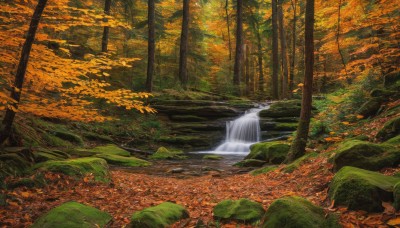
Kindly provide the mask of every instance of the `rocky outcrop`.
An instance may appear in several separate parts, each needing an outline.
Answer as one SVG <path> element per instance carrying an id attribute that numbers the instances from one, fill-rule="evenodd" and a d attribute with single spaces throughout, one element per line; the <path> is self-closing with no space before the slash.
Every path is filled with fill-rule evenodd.
<path id="1" fill-rule="evenodd" d="M 219 203 L 214 207 L 213 212 L 215 220 L 228 221 L 232 220 L 245 223 L 253 223 L 259 221 L 262 217 L 264 215 L 265 211 L 261 204 L 256 202 L 251 201 L 247 199 L 241 199 L 237 200 L 225 200 Z"/>
<path id="2" fill-rule="evenodd" d="M 288 152 L 290 148 L 290 145 L 284 142 L 280 141 L 275 141 L 277 142 L 267 142 L 257 143 L 252 145 L 250 153 L 244 158 L 247 159 L 255 159 L 262 160 L 268 163 L 273 164 L 278 164 L 282 163 L 285 159 Z"/>

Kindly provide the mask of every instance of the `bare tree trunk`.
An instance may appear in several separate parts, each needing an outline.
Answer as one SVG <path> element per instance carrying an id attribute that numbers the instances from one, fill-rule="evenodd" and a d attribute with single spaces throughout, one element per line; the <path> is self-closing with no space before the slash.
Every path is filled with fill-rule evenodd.
<path id="1" fill-rule="evenodd" d="M 264 90 L 264 83 L 263 66 L 263 57 L 262 52 L 261 35 L 259 30 L 259 26 L 258 28 L 257 34 L 257 54 L 259 65 L 258 63 L 259 77 L 259 88 L 258 88 L 260 92 L 263 92 Z"/>
<path id="2" fill-rule="evenodd" d="M 243 4 L 242 0 L 237 0 L 237 13 L 236 18 L 237 16 L 236 41 L 236 49 L 235 58 L 234 69 L 233 84 L 236 88 L 235 89 L 237 94 L 240 94 L 240 81 L 241 61 L 242 52 L 243 36 L 243 19 L 242 10 Z"/>
<path id="3" fill-rule="evenodd" d="M 183 0 L 183 12 L 182 27 L 180 45 L 179 67 L 179 77 L 181 84 L 185 90 L 186 89 L 187 89 L 188 80 L 187 67 L 187 55 L 188 41 L 189 21 L 189 10 L 190 0 Z"/>
<path id="4" fill-rule="evenodd" d="M 296 10 L 297 10 L 296 4 L 297 6 L 297 0 L 291 0 L 293 11 L 293 19 L 292 42 L 292 55 L 290 71 L 289 82 L 289 94 L 292 95 L 294 88 L 294 70 L 295 66 L 296 48 L 296 28 L 297 14 Z"/>
<path id="5" fill-rule="evenodd" d="M 283 72 L 282 77 L 282 85 L 281 83 L 282 89 L 282 93 L 281 98 L 283 99 L 288 97 L 288 70 L 287 49 L 287 45 L 285 32 L 284 28 L 282 2 L 283 1 L 280 1 L 277 8 L 278 8 L 279 31 L 280 33 L 281 53 L 282 68 Z"/>
<path id="6" fill-rule="evenodd" d="M 148 92 L 152 92 L 153 86 L 154 65 L 155 61 L 155 0 L 148 0 L 148 55 L 147 74 L 146 85 L 146 89 Z"/>
<path id="7" fill-rule="evenodd" d="M 107 26 L 105 26 L 103 31 L 102 44 L 102 52 L 106 52 L 108 51 L 108 47 L 109 31 L 109 27 Z M 104 12 L 106 15 L 110 15 L 111 1 L 112 0 L 105 0 L 105 3 Z M 104 22 L 108 22 L 108 19 L 106 18 L 103 19 Z"/>
<path id="8" fill-rule="evenodd" d="M 21 55 L 18 66 L 13 87 L 10 95 L 13 100 L 15 100 L 15 103 L 8 105 L 11 106 L 7 108 L 5 116 L 2 122 L 3 124 L 3 128 L 0 133 L 0 145 L 10 136 L 13 122 L 18 108 L 18 102 L 19 104 L 22 89 L 25 75 L 29 59 L 31 49 L 40 20 L 44 9 L 47 3 L 47 0 L 39 0 L 32 17 L 26 39 L 22 50 Z"/>
<path id="9" fill-rule="evenodd" d="M 314 61 L 314 40 L 313 36 L 314 28 L 314 0 L 307 0 L 306 4 L 305 27 L 305 71 L 301 111 L 299 123 L 296 136 L 292 144 L 287 158 L 287 162 L 291 162 L 304 155 L 308 137 L 310 118 L 311 118 L 312 98 L 313 71 Z"/>
<path id="10" fill-rule="evenodd" d="M 228 41 L 229 55 L 229 60 L 233 59 L 232 58 L 232 51 L 231 44 L 230 27 L 230 20 L 228 11 L 229 5 L 229 0 L 226 0 L 225 9 L 226 17 L 228 37 Z"/>
<path id="11" fill-rule="evenodd" d="M 245 60 L 246 71 L 245 76 L 245 81 L 246 91 L 245 93 L 247 97 L 249 95 L 250 87 L 250 55 L 250 45 L 246 45 Z"/>
<path id="12" fill-rule="evenodd" d="M 347 81 L 348 79 L 349 81 L 348 74 L 345 61 L 343 55 L 342 51 L 341 50 L 339 38 L 340 34 L 340 28 L 341 12 L 341 8 L 342 0 L 339 0 L 338 15 L 337 27 L 336 40 L 338 51 L 341 57 L 341 61 L 343 65 L 345 72 Z M 350 84 L 349 82 L 348 84 Z"/>
<path id="13" fill-rule="evenodd" d="M 278 84 L 278 35 L 277 14 L 277 0 L 272 0 L 272 5 L 271 3 L 272 11 L 272 85 L 272 98 L 274 99 L 279 99 Z"/>

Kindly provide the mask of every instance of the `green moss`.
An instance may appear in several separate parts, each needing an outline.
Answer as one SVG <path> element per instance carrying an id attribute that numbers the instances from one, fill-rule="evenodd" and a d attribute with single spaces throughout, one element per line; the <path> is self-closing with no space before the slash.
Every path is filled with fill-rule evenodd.
<path id="1" fill-rule="evenodd" d="M 168 150 L 168 149 L 164 147 L 160 147 L 155 153 L 150 156 L 151 159 L 184 159 L 188 157 L 182 155 L 185 154 L 181 151 L 176 151 Z"/>
<path id="2" fill-rule="evenodd" d="M 393 206 L 394 206 L 396 210 L 400 210 L 400 182 L 398 182 L 394 187 L 393 195 L 394 201 Z"/>
<path id="3" fill-rule="evenodd" d="M 297 117 L 300 115 L 301 107 L 301 100 L 291 100 L 287 101 L 279 101 L 271 104 L 269 109 L 263 110 L 260 112 L 260 116 L 263 117 Z"/>
<path id="4" fill-rule="evenodd" d="M 0 157 L 0 179 L 4 179 L 6 176 L 10 176 L 10 175 L 14 176 L 18 176 L 23 174 L 27 172 L 30 168 L 31 167 L 31 163 L 29 162 L 24 158 L 18 154 L 16 153 L 8 153 L 6 154 L 1 154 Z"/>
<path id="5" fill-rule="evenodd" d="M 163 203 L 156 206 L 147 208 L 141 211 L 136 212 L 132 215 L 130 224 L 127 226 L 132 228 L 136 227 L 151 228 L 162 228 L 167 227 L 180 220 L 189 217 L 187 210 L 183 206 L 176 204 L 168 202 Z"/>
<path id="6" fill-rule="evenodd" d="M 311 158 L 319 156 L 318 155 L 318 153 L 312 152 L 314 153 L 309 153 L 297 159 L 291 163 L 287 165 L 283 168 L 283 171 L 286 173 L 291 173 L 299 167 L 305 162 Z"/>
<path id="7" fill-rule="evenodd" d="M 339 170 L 333 179 L 329 187 L 329 196 L 331 200 L 334 200 L 336 205 L 342 205 L 347 207 L 351 210 L 364 210 L 370 212 L 382 211 L 383 209 L 382 204 L 381 206 L 382 201 L 393 201 L 393 197 L 392 192 L 396 183 L 400 182 L 400 178 L 383 175 L 379 173 L 348 166 L 346 166 Z"/>
<path id="8" fill-rule="evenodd" d="M 95 141 L 106 142 L 110 143 L 114 141 L 113 140 L 111 137 L 105 135 L 101 135 L 96 133 L 90 132 L 85 132 L 87 133 L 83 133 L 83 137 L 89 140 Z"/>
<path id="9" fill-rule="evenodd" d="M 245 160 L 235 163 L 234 166 L 243 167 L 259 167 L 265 164 L 266 162 L 262 160 L 252 159 L 245 159 Z"/>
<path id="10" fill-rule="evenodd" d="M 207 118 L 197 116 L 193 115 L 172 115 L 170 118 L 175 121 L 185 121 L 190 122 L 190 121 L 194 122 L 198 122 L 207 121 Z"/>
<path id="11" fill-rule="evenodd" d="M 63 204 L 51 210 L 47 213 L 38 219 L 31 227 L 34 228 L 51 228 L 55 227 L 60 228 L 83 228 L 104 227 L 108 227 L 112 221 L 112 217 L 107 213 L 99 210 L 95 208 L 71 201 Z"/>
<path id="12" fill-rule="evenodd" d="M 214 218 L 218 220 L 226 221 L 233 220 L 246 223 L 254 223 L 260 220 L 264 214 L 265 211 L 261 204 L 247 199 L 241 199 L 237 200 L 225 200 L 219 203 L 215 206 L 213 210 Z"/>
<path id="13" fill-rule="evenodd" d="M 223 157 L 218 155 L 207 155 L 203 156 L 203 159 L 212 160 L 219 160 L 223 159 Z"/>
<path id="14" fill-rule="evenodd" d="M 275 170 L 279 167 L 278 166 L 272 165 L 273 166 L 268 166 L 257 169 L 250 172 L 250 174 L 254 176 L 267 173 Z"/>
<path id="15" fill-rule="evenodd" d="M 382 103 L 382 99 L 377 97 L 373 97 L 364 103 L 356 112 L 356 113 L 365 117 L 375 116 L 380 108 Z"/>
<path id="16" fill-rule="evenodd" d="M 293 131 L 297 129 L 298 123 L 277 123 L 275 127 L 274 126 L 274 130 L 279 131 Z"/>
<path id="17" fill-rule="evenodd" d="M 396 117 L 387 122 L 379 131 L 376 136 L 376 138 L 382 141 L 385 141 L 396 136 L 400 134 L 400 117 Z"/>
<path id="18" fill-rule="evenodd" d="M 72 147 L 73 145 L 73 144 L 60 138 L 55 136 L 51 134 L 45 134 L 44 133 L 43 138 L 48 146 L 61 147 Z"/>
<path id="19" fill-rule="evenodd" d="M 387 144 L 399 146 L 400 144 L 400 135 L 397 136 L 392 138 L 386 141 L 385 144 Z"/>
<path id="20" fill-rule="evenodd" d="M 34 168 L 40 170 L 49 171 L 58 173 L 62 173 L 67 175 L 76 177 L 80 178 L 90 174 L 94 174 L 95 181 L 106 182 L 110 182 L 110 177 L 107 163 L 104 159 L 98 158 L 80 158 L 78 159 L 71 159 L 63 161 L 49 161 L 42 163 L 37 164 Z"/>
<path id="21" fill-rule="evenodd" d="M 338 148 L 335 152 L 335 156 L 333 157 L 334 169 L 336 171 L 345 166 L 351 166 L 371 170 L 379 170 L 386 167 L 392 167 L 397 166 L 400 162 L 400 150 L 390 145 L 380 144 L 375 144 L 367 142 L 356 140 L 349 140 L 340 144 Z"/>
<path id="22" fill-rule="evenodd" d="M 81 137 L 70 132 L 64 131 L 54 131 L 53 134 L 57 137 L 70 142 L 81 146 L 85 143 L 84 142 Z"/>
<path id="23" fill-rule="evenodd" d="M 92 156 L 98 154 L 115 155 L 129 157 L 131 153 L 113 144 L 109 144 L 104 146 L 100 146 L 90 149 L 79 149 L 73 152 L 71 153 L 73 153 L 80 156 Z"/>
<path id="24" fill-rule="evenodd" d="M 270 206 L 265 214 L 264 218 L 264 222 L 261 227 L 276 228 L 333 228 L 337 228 L 341 227 L 338 223 L 335 216 L 329 215 L 325 218 L 325 213 L 322 208 L 318 207 L 314 205 L 310 202 L 300 197 L 294 196 L 289 196 L 291 197 L 286 197 L 275 200 Z"/>
<path id="25" fill-rule="evenodd" d="M 249 155 L 247 155 L 245 159 L 255 159 L 267 161 L 268 163 L 277 164 L 282 163 L 285 159 L 288 152 L 290 148 L 290 145 L 286 143 L 279 141 L 275 141 L 277 142 L 271 142 L 257 143 L 252 145 L 251 147 L 251 151 Z"/>
<path id="26" fill-rule="evenodd" d="M 95 156 L 106 160 L 109 164 L 122 166 L 135 167 L 142 167 L 151 165 L 151 163 L 147 161 L 134 157 L 125 157 L 117 155 L 103 154 L 97 154 L 99 155 L 95 155 Z"/>

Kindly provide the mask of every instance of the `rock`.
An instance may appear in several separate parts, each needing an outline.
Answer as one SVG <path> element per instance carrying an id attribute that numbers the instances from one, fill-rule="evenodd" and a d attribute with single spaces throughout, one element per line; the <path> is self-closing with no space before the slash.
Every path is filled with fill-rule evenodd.
<path id="1" fill-rule="evenodd" d="M 382 103 L 382 99 L 377 97 L 373 97 L 361 105 L 361 106 L 356 112 L 356 113 L 365 117 L 365 118 L 373 116 L 375 116 L 378 112 L 380 108 Z"/>
<path id="2" fill-rule="evenodd" d="M 210 119 L 216 119 L 226 117 L 235 117 L 239 115 L 240 113 L 238 110 L 227 106 L 216 105 L 206 106 L 198 106 L 191 104 L 193 105 L 181 106 L 156 105 L 153 105 L 153 108 L 157 109 L 158 113 L 163 113 L 169 115 L 194 115 L 205 118 Z"/>
<path id="3" fill-rule="evenodd" d="M 150 156 L 151 159 L 183 159 L 187 158 L 182 151 L 174 151 L 168 150 L 168 149 L 164 147 L 160 147 L 155 153 Z"/>
<path id="4" fill-rule="evenodd" d="M 295 131 L 297 129 L 298 125 L 298 123 L 277 123 L 273 129 L 273 130 L 278 131 Z"/>
<path id="5" fill-rule="evenodd" d="M 104 146 L 100 146 L 90 149 L 80 149 L 70 152 L 79 156 L 92 156 L 98 154 L 115 155 L 129 157 L 130 155 L 131 154 L 127 151 L 113 144 L 109 144 Z"/>
<path id="6" fill-rule="evenodd" d="M 32 166 L 30 162 L 24 156 L 19 153 L 7 153 L 3 154 L 0 154 L 0 179 L 5 179 L 6 176 L 13 175 L 18 176 L 25 173 Z"/>
<path id="7" fill-rule="evenodd" d="M 168 227 L 173 224 L 182 219 L 190 217 L 189 216 L 188 212 L 184 207 L 180 205 L 168 202 L 164 202 L 156 206 L 147 208 L 141 211 L 136 212 L 132 215 L 130 224 L 126 227 L 133 228 L 161 228 Z"/>
<path id="8" fill-rule="evenodd" d="M 376 144 L 363 141 L 355 140 L 351 140 L 343 142 L 339 146 L 336 150 L 333 158 L 334 170 L 337 171 L 345 166 L 351 166 L 375 171 L 387 167 L 394 167 L 400 164 L 400 150 L 390 145 L 380 144 Z"/>
<path id="9" fill-rule="evenodd" d="M 260 120 L 260 127 L 261 131 L 268 131 L 275 128 L 276 124 L 277 124 L 276 122 L 264 121 Z"/>
<path id="10" fill-rule="evenodd" d="M 259 221 L 265 213 L 263 206 L 259 203 L 245 199 L 240 199 L 238 200 L 225 200 L 219 203 L 215 206 L 213 210 L 214 218 L 218 220 L 226 221 L 233 220 L 240 222 L 247 223 L 253 223 Z"/>
<path id="11" fill-rule="evenodd" d="M 54 208 L 34 222 L 34 224 L 30 227 L 35 228 L 49 228 L 56 227 L 63 228 L 63 227 L 67 228 L 79 227 L 83 228 L 102 227 L 108 227 L 112 221 L 112 216 L 105 212 L 99 210 L 95 208 L 71 201 Z"/>
<path id="12" fill-rule="evenodd" d="M 390 139 L 383 143 L 397 146 L 400 146 L 400 135 L 397 136 Z"/>
<path id="13" fill-rule="evenodd" d="M 223 157 L 218 155 L 207 155 L 203 156 L 203 159 L 212 160 L 219 160 L 223 159 Z"/>
<path id="14" fill-rule="evenodd" d="M 395 117 L 386 123 L 379 131 L 376 136 L 377 139 L 383 141 L 385 141 L 396 136 L 400 134 L 400 117 Z"/>
<path id="15" fill-rule="evenodd" d="M 84 143 L 83 139 L 81 137 L 70 132 L 64 131 L 55 131 L 51 132 L 53 135 L 63 140 L 65 140 L 78 145 L 82 146 Z"/>
<path id="16" fill-rule="evenodd" d="M 235 163 L 234 166 L 243 167 L 259 167 L 263 166 L 266 162 L 266 161 L 254 159 L 245 159 L 245 160 Z"/>
<path id="17" fill-rule="evenodd" d="M 274 121 L 279 122 L 295 123 L 298 123 L 299 121 L 299 117 L 281 117 L 277 118 L 274 118 Z"/>
<path id="18" fill-rule="evenodd" d="M 332 215 L 326 216 L 323 209 L 314 205 L 307 200 L 300 197 L 294 196 L 288 196 L 275 200 L 270 206 L 265 214 L 263 223 L 261 227 L 276 228 L 280 228 L 284 227 L 293 228 L 337 228 L 341 227 L 338 222 L 336 217 Z"/>
<path id="19" fill-rule="evenodd" d="M 116 165 L 120 166 L 133 167 L 141 167 L 150 166 L 151 164 L 150 162 L 134 157 L 126 157 L 117 155 L 105 154 L 99 154 L 94 156 L 101 158 L 107 161 L 108 164 Z"/>
<path id="20" fill-rule="evenodd" d="M 34 159 L 36 163 L 43 162 L 51 160 L 62 160 L 70 158 L 70 155 L 64 152 L 55 150 L 53 151 L 44 149 L 40 149 L 33 152 L 34 158 Z"/>
<path id="21" fill-rule="evenodd" d="M 182 173 L 186 170 L 182 168 L 174 168 L 167 171 L 169 173 Z"/>
<path id="22" fill-rule="evenodd" d="M 383 97 L 387 98 L 392 96 L 396 94 L 396 92 L 394 91 L 392 91 L 384 89 L 373 89 L 370 94 L 371 97 L 378 98 Z"/>
<path id="23" fill-rule="evenodd" d="M 103 142 L 108 143 L 112 143 L 113 141 L 113 139 L 111 137 L 104 135 L 97 134 L 92 132 L 86 132 L 81 135 L 88 140 L 95 141 Z"/>
<path id="24" fill-rule="evenodd" d="M 270 165 L 272 166 L 268 166 L 257 169 L 250 172 L 251 175 L 256 176 L 262 174 L 264 174 L 275 170 L 279 167 L 275 165 Z"/>
<path id="25" fill-rule="evenodd" d="M 362 210 L 370 212 L 379 212 L 383 210 L 382 203 L 383 202 L 393 201 L 393 190 L 396 183 L 400 182 L 400 178 L 388 176 L 375 172 L 348 166 L 346 166 L 339 170 L 334 177 L 329 187 L 329 191 L 328 193 L 331 200 L 334 200 L 335 205 L 342 205 L 348 207 L 349 210 Z"/>
<path id="26" fill-rule="evenodd" d="M 279 101 L 271 104 L 269 109 L 263 110 L 259 113 L 260 118 L 261 117 L 298 117 L 300 116 L 301 106 L 301 100 L 290 100 L 286 101 Z"/>
<path id="27" fill-rule="evenodd" d="M 286 143 L 281 141 L 276 141 L 278 142 L 266 142 L 253 144 L 251 147 L 251 152 L 244 158 L 247 159 L 254 159 L 263 160 L 267 162 L 267 163 L 278 164 L 282 163 L 285 159 L 288 152 L 290 148 L 290 145 Z"/>
<path id="28" fill-rule="evenodd" d="M 202 122 L 207 121 L 207 118 L 197 116 L 193 115 L 171 115 L 170 118 L 171 120 L 179 122 Z"/>
<path id="29" fill-rule="evenodd" d="M 400 182 L 398 182 L 394 187 L 393 195 L 394 199 L 394 201 L 393 205 L 396 210 L 400 210 Z"/>
<path id="30" fill-rule="evenodd" d="M 304 163 L 314 157 L 318 156 L 318 153 L 312 152 L 314 153 L 309 153 L 297 159 L 291 163 L 287 165 L 283 168 L 283 172 L 287 173 L 291 173 L 299 167 Z"/>
<path id="31" fill-rule="evenodd" d="M 178 145 L 181 147 L 185 145 L 195 146 L 196 147 L 200 147 L 204 146 L 206 147 L 210 146 L 210 142 L 208 138 L 204 137 L 201 137 L 197 135 L 180 135 L 178 136 L 161 136 L 159 139 L 159 141 L 163 143 L 167 143 L 173 145 Z"/>
<path id="32" fill-rule="evenodd" d="M 63 173 L 63 174 L 79 178 L 83 177 L 90 174 L 94 176 L 94 181 L 106 182 L 106 183 L 110 182 L 110 176 L 108 167 L 107 163 L 104 159 L 91 157 L 87 158 L 72 159 L 61 161 L 49 161 L 42 163 L 37 164 L 34 168 L 41 171 L 49 171 L 57 173 Z"/>

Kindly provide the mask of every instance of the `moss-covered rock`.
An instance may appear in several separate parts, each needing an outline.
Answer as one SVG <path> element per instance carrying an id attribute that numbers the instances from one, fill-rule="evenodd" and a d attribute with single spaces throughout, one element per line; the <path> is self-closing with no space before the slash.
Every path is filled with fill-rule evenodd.
<path id="1" fill-rule="evenodd" d="M 267 173 L 275 170 L 279 167 L 275 165 L 271 165 L 273 166 L 268 166 L 257 169 L 250 172 L 250 174 L 254 176 Z"/>
<path id="2" fill-rule="evenodd" d="M 396 136 L 400 134 L 400 117 L 396 117 L 387 122 L 377 134 L 376 137 L 378 140 L 385 141 Z"/>
<path id="3" fill-rule="evenodd" d="M 147 208 L 141 211 L 136 212 L 132 215 L 130 224 L 126 227 L 135 228 L 162 228 L 167 227 L 180 220 L 189 217 L 188 211 L 184 207 L 180 205 L 168 202 L 164 202 L 156 206 Z"/>
<path id="4" fill-rule="evenodd" d="M 110 136 L 98 134 L 93 132 L 86 132 L 82 134 L 83 137 L 88 140 L 95 141 L 103 142 L 108 143 L 112 143 L 113 141 L 113 140 Z"/>
<path id="5" fill-rule="evenodd" d="M 33 152 L 34 158 L 34 159 L 36 163 L 43 162 L 51 160 L 62 160 L 70 158 L 70 155 L 62 151 L 54 150 L 54 151 L 43 149 L 41 149 Z"/>
<path id="6" fill-rule="evenodd" d="M 290 100 L 288 101 L 279 101 L 271 104 L 269 109 L 263 110 L 259 113 L 260 117 L 297 117 L 300 115 L 301 107 L 301 100 Z"/>
<path id="7" fill-rule="evenodd" d="M 197 135 L 180 135 L 176 136 L 162 136 L 158 139 L 160 142 L 169 144 L 174 145 L 179 145 L 180 147 L 185 145 L 196 146 L 194 147 L 198 146 L 200 147 L 203 146 L 209 146 L 210 144 L 209 140 L 207 138 L 201 137 Z"/>
<path id="8" fill-rule="evenodd" d="M 109 145 L 94 147 L 96 148 L 86 149 L 79 149 L 72 152 L 70 153 L 72 153 L 79 156 L 92 156 L 98 154 L 116 155 L 121 156 L 129 157 L 130 155 L 131 154 L 127 151 L 113 144 L 107 144 Z"/>
<path id="9" fill-rule="evenodd" d="M 14 152 L 10 153 L 0 154 L 0 180 L 4 180 L 6 176 L 17 176 L 21 175 L 25 173 L 29 170 L 32 165 L 30 161 L 29 161 L 21 154 Z"/>
<path id="10" fill-rule="evenodd" d="M 214 218 L 218 220 L 226 221 L 233 220 L 246 223 L 253 223 L 259 221 L 262 217 L 264 215 L 265 211 L 261 204 L 247 199 L 240 199 L 238 200 L 225 200 L 219 203 L 215 206 L 213 210 Z"/>
<path id="11" fill-rule="evenodd" d="M 397 148 L 390 145 L 382 144 L 377 144 L 356 140 L 349 140 L 339 145 L 338 149 L 336 150 L 333 158 L 334 170 L 336 171 L 340 169 L 345 166 L 351 166 L 365 169 L 370 170 L 379 170 L 386 167 L 392 167 L 397 166 L 400 162 L 400 150 Z"/>
<path id="12" fill-rule="evenodd" d="M 197 116 L 193 115 L 172 115 L 171 114 L 170 119 L 176 121 L 194 122 L 200 122 L 207 121 L 207 118 Z"/>
<path id="13" fill-rule="evenodd" d="M 386 141 L 385 144 L 393 145 L 398 146 L 400 146 L 400 135 L 397 136 L 392 138 Z"/>
<path id="14" fill-rule="evenodd" d="M 282 170 L 287 173 L 291 173 L 298 168 L 304 163 L 314 157 L 318 156 L 318 153 L 312 152 L 314 153 L 309 153 L 297 159 L 291 163 L 285 166 Z"/>
<path id="15" fill-rule="evenodd" d="M 325 216 L 323 209 L 314 205 L 310 202 L 303 198 L 294 196 L 285 197 L 275 200 L 270 206 L 265 214 L 263 223 L 261 227 L 274 228 L 337 228 L 341 227 L 338 222 L 335 216 L 331 215 Z"/>
<path id="16" fill-rule="evenodd" d="M 107 163 L 104 159 L 91 157 L 87 158 L 72 159 L 61 161 L 49 161 L 42 163 L 37 164 L 34 168 L 39 170 L 60 173 L 71 176 L 80 178 L 90 174 L 93 174 L 95 181 L 105 182 L 109 182 L 110 178 L 109 171 Z"/>
<path id="17" fill-rule="evenodd" d="M 84 143 L 83 139 L 79 136 L 70 132 L 64 131 L 56 131 L 52 132 L 53 135 L 59 138 L 70 142 L 78 145 L 82 146 Z"/>
<path id="18" fill-rule="evenodd" d="M 282 163 L 285 159 L 288 152 L 290 148 L 290 145 L 284 142 L 278 141 L 274 142 L 267 142 L 257 143 L 252 145 L 250 153 L 244 158 L 247 159 L 254 159 L 263 160 L 269 163 L 276 164 Z"/>
<path id="19" fill-rule="evenodd" d="M 394 91 L 383 89 L 379 89 L 379 88 L 377 89 L 373 89 L 370 94 L 372 98 L 373 97 L 377 98 L 382 97 L 387 97 L 385 98 L 393 96 L 396 92 Z"/>
<path id="20" fill-rule="evenodd" d="M 396 82 L 400 81 L 400 72 L 398 69 L 397 71 L 393 71 L 389 73 L 384 76 L 384 85 L 386 88 L 390 88 L 394 86 L 396 83 Z"/>
<path id="21" fill-rule="evenodd" d="M 150 156 L 151 159 L 185 159 L 186 157 L 182 151 L 176 151 L 168 150 L 168 149 L 164 147 L 160 147 L 155 153 Z"/>
<path id="22" fill-rule="evenodd" d="M 394 206 L 396 210 L 400 210 L 400 182 L 398 182 L 394 187 L 393 195 L 394 201 L 393 206 Z"/>
<path id="23" fill-rule="evenodd" d="M 393 201 L 393 190 L 396 183 L 400 182 L 400 178 L 390 176 L 386 176 L 379 173 L 353 167 L 347 166 L 339 170 L 334 177 L 329 187 L 329 196 L 332 201 L 333 199 L 336 205 L 342 205 L 347 207 L 351 210 L 364 210 L 370 212 L 383 211 L 382 202 Z"/>
<path id="24" fill-rule="evenodd" d="M 273 129 L 276 131 L 293 131 L 297 129 L 298 125 L 298 123 L 287 123 L 281 122 L 283 123 L 277 123 Z"/>
<path id="25" fill-rule="evenodd" d="M 104 227 L 108 227 L 112 221 L 112 217 L 107 213 L 99 210 L 95 208 L 71 201 L 63 204 L 51 210 L 37 220 L 35 222 L 31 227 L 34 228 L 55 228 L 53 227 L 62 228 L 83 228 Z"/>
<path id="26" fill-rule="evenodd" d="M 375 116 L 380 108 L 382 103 L 382 99 L 379 97 L 374 97 L 368 100 L 364 103 L 361 106 L 356 112 L 356 113 L 365 117 Z"/>
<path id="27" fill-rule="evenodd" d="M 126 157 L 117 155 L 103 154 L 97 154 L 99 155 L 94 155 L 107 161 L 107 163 L 114 165 L 132 167 L 141 167 L 150 166 L 151 164 L 150 162 L 134 157 Z"/>
<path id="28" fill-rule="evenodd" d="M 203 156 L 203 159 L 212 160 L 219 160 L 223 159 L 223 157 L 219 155 L 207 155 Z"/>
<path id="29" fill-rule="evenodd" d="M 246 159 L 244 160 L 243 160 L 234 164 L 234 166 L 243 167 L 260 167 L 264 165 L 267 162 L 263 160 L 251 159 Z"/>

